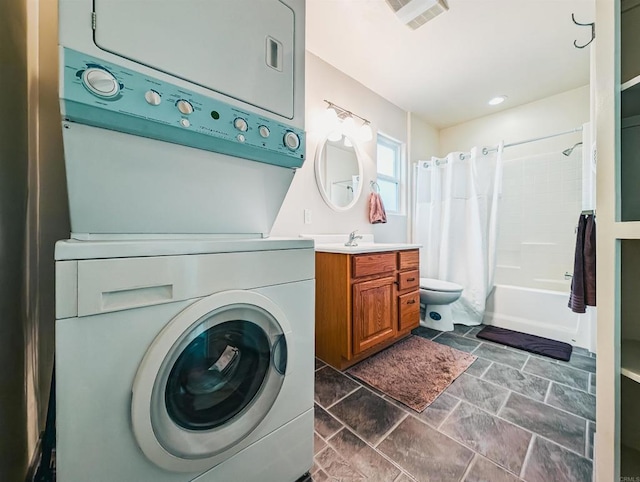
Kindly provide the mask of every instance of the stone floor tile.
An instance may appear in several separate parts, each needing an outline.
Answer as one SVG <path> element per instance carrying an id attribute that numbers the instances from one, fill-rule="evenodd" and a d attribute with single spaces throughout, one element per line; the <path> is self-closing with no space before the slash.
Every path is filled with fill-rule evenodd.
<path id="1" fill-rule="evenodd" d="M 470 448 L 512 472 L 519 473 L 523 464 L 532 435 L 527 431 L 517 426 L 493 416 L 486 412 L 463 402 L 454 410 L 441 427 L 441 431 Z"/>
<path id="2" fill-rule="evenodd" d="M 314 429 L 319 435 L 327 439 L 340 430 L 344 426 L 339 421 L 332 416 L 317 404 L 314 404 Z"/>
<path id="3" fill-rule="evenodd" d="M 443 334 L 434 339 L 435 342 L 449 346 L 458 350 L 467 352 L 471 352 L 481 343 L 479 342 L 456 334 L 450 333 L 443 333 Z"/>
<path id="4" fill-rule="evenodd" d="M 463 482 L 520 482 L 519 478 L 512 474 L 483 457 L 476 455 L 472 465 Z"/>
<path id="5" fill-rule="evenodd" d="M 596 371 L 596 359 L 589 356 L 586 356 L 573 353 L 571 356 L 570 361 L 566 362 L 562 361 L 558 361 L 556 362 L 562 365 L 568 365 L 572 367 L 593 373 L 597 372 Z"/>
<path id="6" fill-rule="evenodd" d="M 508 390 L 497 386 L 472 376 L 463 374 L 454 381 L 444 393 L 455 396 L 492 413 L 496 413 L 501 406 L 508 395 Z"/>
<path id="7" fill-rule="evenodd" d="M 502 364 L 494 363 L 487 371 L 482 378 L 501 386 L 543 402 L 549 385 L 549 381 L 533 375 L 528 374 Z"/>
<path id="8" fill-rule="evenodd" d="M 366 477 L 368 481 L 377 482 L 388 482 L 394 480 L 401 472 L 396 466 L 391 463 L 379 453 L 347 429 L 343 429 L 328 440 L 330 444 L 344 459 L 348 460 L 351 466 Z"/>
<path id="9" fill-rule="evenodd" d="M 562 385 L 557 384 L 553 382 L 546 403 L 590 420 L 595 421 L 596 400 L 595 396 L 585 392 Z"/>
<path id="10" fill-rule="evenodd" d="M 576 369 L 569 366 L 543 360 L 533 357 L 531 357 L 526 364 L 523 371 L 549 379 L 568 386 L 582 390 L 587 391 L 589 375 L 586 371 Z"/>
<path id="11" fill-rule="evenodd" d="M 321 368 L 326 365 L 323 361 L 318 358 L 315 358 L 315 370 L 317 370 Z"/>
<path id="12" fill-rule="evenodd" d="M 504 407 L 500 410 L 499 416 L 524 428 L 560 444 L 580 454 L 584 453 L 585 442 L 586 420 L 562 411 L 545 404 L 512 392 Z"/>
<path id="13" fill-rule="evenodd" d="M 404 417 L 409 416 L 405 412 L 384 399 L 364 388 L 361 388 L 333 406 L 329 412 L 349 427 L 362 438 L 375 446 L 385 434 Z"/>
<path id="14" fill-rule="evenodd" d="M 377 448 L 395 462 L 418 481 L 459 481 L 464 474 L 468 465 L 473 457 L 473 452 L 466 448 L 429 426 L 413 417 L 408 417 L 379 444 Z"/>
<path id="15" fill-rule="evenodd" d="M 360 385 L 331 367 L 326 366 L 315 372 L 315 382 L 314 387 L 315 391 L 314 400 L 326 409 L 334 403 L 359 387 Z"/>
<path id="16" fill-rule="evenodd" d="M 586 482 L 591 481 L 592 475 L 592 462 L 587 459 L 565 449 L 553 443 L 539 437 L 535 437 L 532 449 L 523 472 L 523 478 L 528 482 Z"/>
<path id="17" fill-rule="evenodd" d="M 463 336 L 467 334 L 469 332 L 474 328 L 476 327 L 472 326 L 469 326 L 461 324 L 454 324 L 454 329 L 452 333 L 459 334 L 457 335 Z"/>
<path id="18" fill-rule="evenodd" d="M 443 332 L 426 327 L 420 326 L 412 330 L 412 334 L 415 335 L 423 337 L 423 338 L 432 339 L 437 336 L 443 333 Z"/>
<path id="19" fill-rule="evenodd" d="M 326 442 L 316 433 L 314 433 L 314 454 L 316 454 L 326 447 Z"/>
<path id="20" fill-rule="evenodd" d="M 487 369 L 493 362 L 482 358 L 478 358 L 477 360 L 473 362 L 471 366 L 464 372 L 472 376 L 480 377 L 484 374 Z"/>
<path id="21" fill-rule="evenodd" d="M 442 393 L 422 412 L 416 415 L 416 416 L 430 425 L 436 428 L 440 425 L 453 409 L 460 401 L 458 399 L 451 396 L 446 393 Z"/>
<path id="22" fill-rule="evenodd" d="M 316 460 L 329 477 L 329 480 L 334 480 L 354 482 L 359 481 L 366 481 L 366 477 L 355 469 L 347 460 L 342 457 L 331 447 L 327 447 L 316 456 Z"/>
<path id="23" fill-rule="evenodd" d="M 483 342 L 473 353 L 474 355 L 507 365 L 511 366 L 517 369 L 521 369 L 525 363 L 528 357 L 528 355 L 519 351 L 509 350 L 503 347 Z"/>

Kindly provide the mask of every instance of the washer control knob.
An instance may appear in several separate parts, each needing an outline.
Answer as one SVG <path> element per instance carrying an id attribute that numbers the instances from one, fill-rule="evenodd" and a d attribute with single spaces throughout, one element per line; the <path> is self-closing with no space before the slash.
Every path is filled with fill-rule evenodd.
<path id="1" fill-rule="evenodd" d="M 189 114 L 193 113 L 194 109 L 193 105 L 188 101 L 183 99 L 176 101 L 176 106 L 181 113 L 185 115 L 189 115 Z"/>
<path id="2" fill-rule="evenodd" d="M 190 121 L 188 119 L 184 118 L 182 118 L 181 120 L 180 118 L 180 123 L 183 127 L 187 128 L 190 127 Z"/>
<path id="3" fill-rule="evenodd" d="M 159 93 L 153 90 L 148 90 L 145 94 L 145 99 L 147 103 L 153 106 L 157 106 L 161 103 L 162 99 Z"/>
<path id="4" fill-rule="evenodd" d="M 86 69 L 83 73 L 82 80 L 84 85 L 90 92 L 99 97 L 106 98 L 111 98 L 117 96 L 120 90 L 120 85 L 114 76 L 109 72 L 101 68 L 94 67 Z"/>
<path id="5" fill-rule="evenodd" d="M 287 131 L 284 136 L 284 145 L 289 149 L 293 151 L 294 151 L 299 148 L 300 144 L 300 140 L 299 136 L 295 133 L 291 131 Z"/>
<path id="6" fill-rule="evenodd" d="M 234 120 L 234 127 L 238 130 L 243 132 L 247 131 L 248 127 L 247 121 L 244 119 L 240 117 L 239 117 Z"/>
<path id="7" fill-rule="evenodd" d="M 263 125 L 259 126 L 259 132 L 260 136 L 264 138 L 268 138 L 270 134 L 270 132 L 269 128 Z"/>
<path id="8" fill-rule="evenodd" d="M 237 136 L 237 140 L 242 143 L 245 142 L 245 136 L 242 134 L 238 134 Z"/>

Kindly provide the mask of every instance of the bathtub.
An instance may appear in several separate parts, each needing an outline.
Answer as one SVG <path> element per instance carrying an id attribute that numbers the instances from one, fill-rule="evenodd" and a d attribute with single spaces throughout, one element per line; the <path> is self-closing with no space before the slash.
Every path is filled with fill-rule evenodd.
<path id="1" fill-rule="evenodd" d="M 522 332 L 533 334 L 579 346 L 595 352 L 595 327 L 596 313 L 595 308 L 587 307 L 587 314 L 574 314 L 567 306 L 569 294 L 564 292 L 520 287 L 508 285 L 496 285 L 488 298 L 483 323 Z"/>

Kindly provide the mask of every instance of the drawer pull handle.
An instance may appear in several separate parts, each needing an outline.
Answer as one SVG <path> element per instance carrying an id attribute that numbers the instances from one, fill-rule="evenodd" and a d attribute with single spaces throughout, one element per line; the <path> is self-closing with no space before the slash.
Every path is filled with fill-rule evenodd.
<path id="1" fill-rule="evenodd" d="M 414 304 L 416 302 L 415 299 L 414 299 L 407 301 L 407 304 Z"/>
<path id="2" fill-rule="evenodd" d="M 407 281 L 410 282 L 415 281 L 416 278 L 408 278 Z"/>

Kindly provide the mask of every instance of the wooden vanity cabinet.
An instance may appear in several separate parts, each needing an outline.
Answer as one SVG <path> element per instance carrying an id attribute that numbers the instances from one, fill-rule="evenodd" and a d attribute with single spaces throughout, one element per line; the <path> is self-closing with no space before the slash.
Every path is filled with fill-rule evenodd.
<path id="1" fill-rule="evenodd" d="M 419 255 L 417 250 L 412 250 L 351 254 L 316 252 L 316 356 L 338 369 L 342 370 L 383 349 L 409 334 L 419 323 Z"/>

